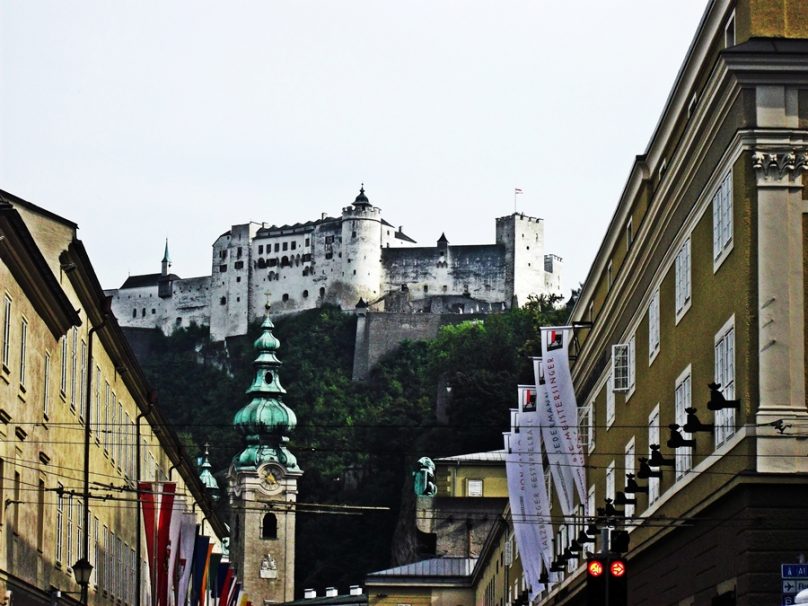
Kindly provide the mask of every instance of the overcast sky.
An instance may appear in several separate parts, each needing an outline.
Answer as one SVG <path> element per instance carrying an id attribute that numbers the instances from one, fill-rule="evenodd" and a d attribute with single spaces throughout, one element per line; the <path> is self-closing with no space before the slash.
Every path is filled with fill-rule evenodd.
<path id="1" fill-rule="evenodd" d="M 514 212 L 514 187 L 523 188 L 517 210 L 545 219 L 546 250 L 564 257 L 567 288 L 583 281 L 612 215 L 635 155 L 644 152 L 706 5 L 706 0 L 653 1 L 437 0 L 141 1 L 0 1 L 0 187 L 76 222 L 103 286 L 118 287 L 129 274 L 159 272 L 165 237 L 169 239 L 175 274 L 185 277 L 210 274 L 210 245 L 233 224 L 255 221 L 282 224 L 317 219 L 323 211 L 334 216 L 355 197 L 361 181 L 385 218 L 424 245 L 433 245 L 444 230 L 451 244 L 494 243 L 494 218 Z"/>

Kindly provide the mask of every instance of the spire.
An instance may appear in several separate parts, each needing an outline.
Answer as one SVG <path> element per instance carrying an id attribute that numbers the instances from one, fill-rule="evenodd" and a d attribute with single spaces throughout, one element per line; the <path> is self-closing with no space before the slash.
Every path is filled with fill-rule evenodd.
<path id="1" fill-rule="evenodd" d="M 219 488 L 218 483 L 210 470 L 212 467 L 209 461 L 209 444 L 205 442 L 205 447 L 204 456 L 201 464 L 199 465 L 200 469 L 199 477 L 205 489 L 211 493 L 210 497 L 217 501 L 220 495 L 218 494 Z"/>
<path id="2" fill-rule="evenodd" d="M 171 261 L 169 253 L 168 243 L 168 239 L 166 237 L 165 245 L 164 256 L 161 263 L 161 276 L 168 276 L 168 270 L 171 266 Z"/>
<path id="3" fill-rule="evenodd" d="M 365 194 L 364 185 L 362 182 L 360 189 L 359 195 L 355 199 L 353 205 L 357 207 L 367 207 L 371 206 L 369 200 Z"/>
<path id="4" fill-rule="evenodd" d="M 261 334 L 254 343 L 257 356 L 254 362 L 254 380 L 246 392 L 251 397 L 251 401 L 236 413 L 233 420 L 234 427 L 242 435 L 244 442 L 244 450 L 233 459 L 234 466 L 239 469 L 256 469 L 264 463 L 273 462 L 281 464 L 289 471 L 300 471 L 294 456 L 285 446 L 288 441 L 287 434 L 293 430 L 297 422 L 295 413 L 281 401 L 286 391 L 281 385 L 278 373 L 281 364 L 275 353 L 281 344 L 271 331 L 274 327 L 269 314 L 270 306 L 267 302 L 265 317 L 261 327 Z"/>
<path id="5" fill-rule="evenodd" d="M 445 235 L 445 231 L 444 233 L 443 231 L 440 237 L 437 242 L 437 246 L 440 247 L 446 247 L 448 244 L 448 240 Z"/>

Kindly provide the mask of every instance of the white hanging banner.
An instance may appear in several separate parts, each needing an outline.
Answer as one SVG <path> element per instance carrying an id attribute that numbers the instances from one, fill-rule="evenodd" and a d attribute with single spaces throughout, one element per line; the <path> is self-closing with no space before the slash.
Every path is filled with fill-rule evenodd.
<path id="1" fill-rule="evenodd" d="M 570 372 L 568 352 L 568 348 L 572 335 L 571 329 L 550 327 L 541 329 L 542 335 L 542 356 L 541 367 L 543 373 L 546 404 L 552 414 L 553 426 L 556 431 L 555 437 L 560 441 L 560 448 L 566 458 L 565 463 L 572 477 L 572 485 L 568 489 L 574 489 L 582 506 L 587 503 L 587 496 L 584 458 L 578 434 L 578 409 Z M 565 516 L 574 514 L 574 506 L 568 511 L 564 511 Z"/>
<path id="2" fill-rule="evenodd" d="M 525 485 L 526 502 L 535 518 L 533 525 L 536 532 L 539 552 L 548 572 L 553 558 L 553 530 L 550 518 L 550 500 L 545 478 L 542 456 L 542 439 L 538 413 L 536 409 L 535 386 L 519 386 L 520 394 L 520 409 L 525 402 L 525 408 L 518 416 L 518 422 L 520 441 L 520 462 L 527 472 L 527 481 Z"/>
<path id="3" fill-rule="evenodd" d="M 526 498 L 527 471 L 520 459 L 520 454 L 522 447 L 520 432 L 504 433 L 506 456 L 506 472 L 510 507 L 517 547 L 522 563 L 522 568 L 530 590 L 529 593 L 531 601 L 540 593 L 542 587 L 539 582 L 541 556 L 538 544 L 538 536 L 531 517 L 530 506 Z"/>

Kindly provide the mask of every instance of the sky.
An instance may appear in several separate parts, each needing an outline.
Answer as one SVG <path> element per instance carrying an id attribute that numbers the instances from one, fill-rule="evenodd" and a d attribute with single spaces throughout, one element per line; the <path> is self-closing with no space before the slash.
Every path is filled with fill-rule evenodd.
<path id="1" fill-rule="evenodd" d="M 281 225 L 336 215 L 354 199 L 362 182 L 371 203 L 382 208 L 384 218 L 424 245 L 433 246 L 443 231 L 452 245 L 494 242 L 495 218 L 517 210 L 545 220 L 545 252 L 562 256 L 566 289 L 584 281 L 636 157 L 646 148 L 706 6 L 706 0 L 615 0 L 603 1 L 489 0 L 238 0 L 48 1 L 0 0 L 0 188 L 78 223 L 80 234 L 104 288 L 116 288 L 130 275 L 158 272 L 167 237 L 175 274 L 188 277 L 210 274 L 212 242 L 232 225 L 252 221 Z"/>

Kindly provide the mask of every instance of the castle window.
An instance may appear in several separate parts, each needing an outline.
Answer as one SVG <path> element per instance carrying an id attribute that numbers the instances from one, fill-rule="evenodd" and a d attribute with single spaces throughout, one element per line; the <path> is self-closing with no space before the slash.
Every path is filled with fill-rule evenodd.
<path id="1" fill-rule="evenodd" d="M 278 252 L 279 250 L 279 243 L 275 243 L 274 246 L 274 252 Z"/>
<path id="2" fill-rule="evenodd" d="M 424 294 L 425 293 L 429 292 L 428 291 L 428 285 L 425 284 L 423 287 Z"/>
<path id="3" fill-rule="evenodd" d="M 310 239 L 306 237 L 304 245 L 305 247 L 309 247 L 310 245 Z"/>
<path id="4" fill-rule="evenodd" d="M 177 317 L 176 320 L 176 324 L 177 326 L 181 326 L 182 324 L 182 319 L 181 317 Z"/>
<path id="5" fill-rule="evenodd" d="M 226 296 L 225 298 L 224 296 L 220 298 L 220 303 L 221 305 L 225 305 L 226 303 Z"/>
<path id="6" fill-rule="evenodd" d="M 154 315 L 156 314 L 156 309 L 154 308 L 151 309 L 151 314 Z"/>
<path id="7" fill-rule="evenodd" d="M 288 249 L 288 242 L 283 242 L 282 245 L 282 249 L 283 251 L 287 251 Z"/>
<path id="8" fill-rule="evenodd" d="M 240 283 L 241 279 L 241 278 L 239 275 L 236 279 L 237 283 Z"/>
<path id="9" fill-rule="evenodd" d="M 311 253 L 306 253 L 302 256 L 301 260 L 304 262 L 310 262 L 311 260 Z"/>
<path id="10" fill-rule="evenodd" d="M 448 291 L 448 289 L 447 285 L 443 285 L 442 289 L 444 293 Z"/>
<path id="11" fill-rule="evenodd" d="M 242 269 L 243 267 L 243 261 L 237 261 L 234 265 L 235 269 Z"/>
<path id="12" fill-rule="evenodd" d="M 240 297 L 237 297 L 237 302 L 240 302 Z"/>
<path id="13" fill-rule="evenodd" d="M 263 245 L 259 245 L 258 248 L 258 252 L 259 254 L 263 254 Z"/>
<path id="14" fill-rule="evenodd" d="M 277 539 L 277 520 L 274 514 L 270 513 L 266 513 L 263 518 L 261 528 L 261 539 Z"/>
<path id="15" fill-rule="evenodd" d="M 274 267 L 278 265 L 278 259 L 276 258 L 272 258 L 268 260 L 267 265 L 269 267 Z"/>
<path id="16" fill-rule="evenodd" d="M 282 296 L 282 300 L 283 302 L 287 302 L 289 299 L 289 295 L 286 293 L 285 292 Z"/>
<path id="17" fill-rule="evenodd" d="M 357 236 L 356 231 L 353 231 L 352 234 L 352 238 L 356 238 Z"/>
<path id="18" fill-rule="evenodd" d="M 283 256 L 281 259 L 280 267 L 286 267 L 290 266 L 290 262 L 288 257 L 287 256 Z"/>
<path id="19" fill-rule="evenodd" d="M 133 309 L 132 316 L 134 318 L 138 317 L 137 316 L 137 310 L 135 309 Z"/>
<path id="20" fill-rule="evenodd" d="M 265 268 L 267 264 L 266 265 L 266 260 L 263 258 L 259 258 L 257 262 L 257 267 L 260 268 Z"/>
<path id="21" fill-rule="evenodd" d="M 334 236 L 332 235 L 325 237 L 325 244 L 333 244 L 334 240 Z"/>
<path id="22" fill-rule="evenodd" d="M 237 258 L 241 258 L 242 254 L 242 247 L 238 247 L 237 250 Z"/>
<path id="23" fill-rule="evenodd" d="M 220 273 L 223 273 L 227 271 L 227 265 L 225 264 L 221 265 L 220 265 L 219 269 Z"/>
<path id="24" fill-rule="evenodd" d="M 145 317 L 146 313 L 146 308 L 142 308 L 141 313 L 141 317 Z"/>
<path id="25" fill-rule="evenodd" d="M 323 298 L 325 295 L 325 288 L 323 287 L 322 286 L 319 290 L 319 294 L 320 298 Z"/>
<path id="26" fill-rule="evenodd" d="M 309 292 L 308 290 L 304 290 L 302 294 L 303 298 L 308 298 L 309 294 Z"/>
<path id="27" fill-rule="evenodd" d="M 356 275 L 356 270 L 353 270 L 353 275 Z"/>
<path id="28" fill-rule="evenodd" d="M 296 245 L 297 245 L 296 241 L 292 241 L 291 244 L 291 250 L 296 250 Z"/>

